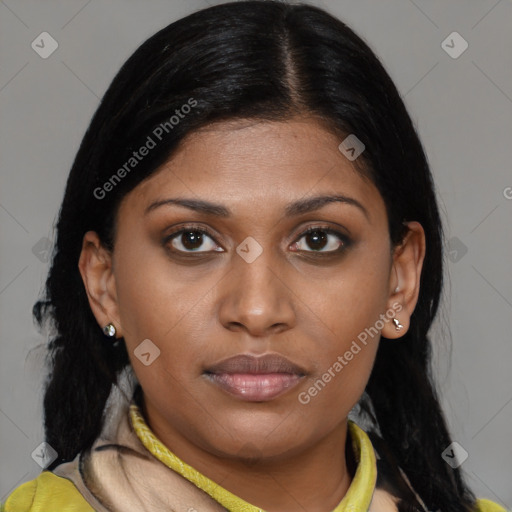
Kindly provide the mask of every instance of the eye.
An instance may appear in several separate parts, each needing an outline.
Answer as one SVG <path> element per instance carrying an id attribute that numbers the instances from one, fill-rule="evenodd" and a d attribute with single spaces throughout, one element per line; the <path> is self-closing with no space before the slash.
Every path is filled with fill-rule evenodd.
<path id="1" fill-rule="evenodd" d="M 346 249 L 350 244 L 349 238 L 344 234 L 327 227 L 309 227 L 292 246 L 292 250 L 314 253 L 339 253 Z M 204 228 L 193 226 L 189 226 L 174 232 L 167 236 L 163 241 L 165 246 L 169 246 L 173 252 L 189 254 L 196 253 L 223 252 L 223 249 L 216 242 L 211 234 Z"/>
<path id="2" fill-rule="evenodd" d="M 347 236 L 330 228 L 324 227 L 310 227 L 301 236 L 298 241 L 294 243 L 292 247 L 297 250 L 308 252 L 331 253 L 340 252 L 347 248 L 350 242 Z M 309 246 L 311 250 L 307 250 Z"/>
<path id="3" fill-rule="evenodd" d="M 200 253 L 216 251 L 224 251 L 215 241 L 205 229 L 196 227 L 186 227 L 166 237 L 164 241 L 164 245 L 170 245 L 174 251 L 188 253 Z"/>

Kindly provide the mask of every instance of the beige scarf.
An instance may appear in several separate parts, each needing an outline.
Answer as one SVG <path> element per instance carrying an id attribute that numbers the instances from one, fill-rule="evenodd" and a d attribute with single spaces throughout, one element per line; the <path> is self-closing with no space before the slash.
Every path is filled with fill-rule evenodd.
<path id="1" fill-rule="evenodd" d="M 106 420 L 101 434 L 88 452 L 81 453 L 72 461 L 59 465 L 53 472 L 72 481 L 89 504 L 98 512 L 158 512 L 162 511 L 187 512 L 223 512 L 227 510 L 208 494 L 159 460 L 145 448 L 134 429 L 130 420 L 128 395 L 116 388 L 110 398 L 106 411 Z M 396 499 L 382 489 L 375 489 L 369 510 L 369 512 L 397 512 Z"/>

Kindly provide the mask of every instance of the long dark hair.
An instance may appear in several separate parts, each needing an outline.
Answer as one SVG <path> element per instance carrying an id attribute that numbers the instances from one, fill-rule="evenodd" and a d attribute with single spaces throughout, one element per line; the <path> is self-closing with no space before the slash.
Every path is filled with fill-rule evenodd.
<path id="1" fill-rule="evenodd" d="M 108 249 L 114 245 L 116 212 L 122 198 L 166 161 L 183 137 L 209 122 L 239 118 L 285 120 L 301 114 L 316 117 L 338 134 L 355 134 L 366 145 L 358 171 L 376 185 L 386 204 L 391 242 L 397 245 L 404 237 L 403 220 L 417 220 L 425 229 L 427 250 L 421 277 L 419 300 L 410 321 L 410 328 L 399 342 L 381 342 L 373 371 L 360 405 L 373 423 L 383 442 L 429 510 L 468 511 L 474 507 L 475 498 L 463 481 L 460 471 L 447 465 L 440 455 L 451 441 L 435 389 L 430 369 L 431 345 L 427 334 L 438 309 L 442 287 L 443 265 L 443 235 L 433 181 L 422 145 L 395 85 L 369 46 L 341 21 L 318 8 L 302 4 L 255 0 L 226 3 L 196 12 L 164 28 L 141 45 L 118 72 L 91 121 L 72 166 L 58 220 L 56 243 L 51 267 L 46 284 L 46 296 L 33 307 L 39 325 L 50 319 L 57 331 L 50 341 L 51 369 L 44 399 L 46 441 L 60 454 L 55 464 L 71 459 L 91 445 L 101 430 L 106 400 L 121 371 L 129 362 L 124 344 L 113 346 L 107 343 L 91 311 L 77 264 L 85 231 L 95 230 Z M 156 144 L 144 158 L 125 165 L 150 136 Z"/>

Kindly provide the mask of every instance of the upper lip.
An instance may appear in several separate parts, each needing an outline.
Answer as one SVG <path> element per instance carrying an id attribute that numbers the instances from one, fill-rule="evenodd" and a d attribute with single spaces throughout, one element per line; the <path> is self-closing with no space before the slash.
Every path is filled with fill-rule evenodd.
<path id="1" fill-rule="evenodd" d="M 265 354 L 261 356 L 256 356 L 248 354 L 241 354 L 223 360 L 216 364 L 206 369 L 206 373 L 225 374 L 259 374 L 282 373 L 304 375 L 307 373 L 305 369 L 297 365 L 282 355 L 276 354 Z"/>

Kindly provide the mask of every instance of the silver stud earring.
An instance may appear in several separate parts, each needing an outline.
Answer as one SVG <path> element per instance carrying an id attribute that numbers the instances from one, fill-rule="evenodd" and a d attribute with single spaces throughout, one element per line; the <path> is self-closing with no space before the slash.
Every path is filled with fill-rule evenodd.
<path id="1" fill-rule="evenodd" d="M 395 325 L 396 330 L 399 331 L 403 328 L 403 326 L 399 321 L 397 318 L 393 318 L 393 322 Z"/>
<path id="2" fill-rule="evenodd" d="M 103 333 L 107 336 L 111 338 L 115 337 L 116 333 L 116 329 L 113 323 L 110 323 L 103 327 Z"/>

